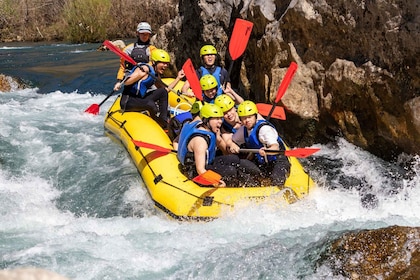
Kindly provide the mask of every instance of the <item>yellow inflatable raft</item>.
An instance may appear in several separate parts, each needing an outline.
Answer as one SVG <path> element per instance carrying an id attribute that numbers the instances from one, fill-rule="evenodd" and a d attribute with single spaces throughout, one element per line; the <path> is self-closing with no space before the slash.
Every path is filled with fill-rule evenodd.
<path id="1" fill-rule="evenodd" d="M 120 107 L 120 98 L 119 96 L 106 114 L 104 125 L 106 133 L 119 140 L 129 153 L 141 176 L 155 205 L 173 218 L 184 220 L 190 219 L 207 220 L 219 217 L 224 213 L 233 209 L 236 204 L 248 201 L 261 201 L 269 197 L 284 200 L 291 203 L 307 195 L 315 185 L 313 181 L 296 158 L 291 157 L 291 170 L 290 175 L 283 186 L 239 187 L 230 187 L 220 188 L 201 186 L 190 180 L 180 172 L 178 159 L 175 152 L 164 152 L 142 147 L 138 148 L 133 144 L 132 139 L 161 146 L 173 150 L 172 142 L 163 129 L 151 118 L 147 114 L 136 112 L 126 112 L 122 114 Z M 176 106 L 181 103 L 185 106 L 184 101 L 169 103 Z"/>

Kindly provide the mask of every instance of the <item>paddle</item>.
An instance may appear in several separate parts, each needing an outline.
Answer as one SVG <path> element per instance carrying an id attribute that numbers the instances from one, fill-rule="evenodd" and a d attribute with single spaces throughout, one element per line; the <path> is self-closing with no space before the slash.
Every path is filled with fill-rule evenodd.
<path id="1" fill-rule="evenodd" d="M 279 154 L 283 154 L 286 156 L 290 157 L 305 158 L 319 151 L 321 149 L 319 148 L 295 148 L 297 149 L 287 150 L 270 150 L 268 149 L 264 151 L 268 153 Z M 239 149 L 239 152 L 248 153 L 258 153 L 260 149 Z"/>
<path id="2" fill-rule="evenodd" d="M 136 147 L 139 147 L 146 148 L 154 150 L 165 153 L 170 153 L 172 152 L 177 153 L 177 150 L 172 149 L 163 147 L 155 144 L 150 143 L 137 140 L 132 139 L 132 141 Z"/>
<path id="3" fill-rule="evenodd" d="M 113 91 L 109 93 L 103 101 L 98 104 L 93 104 L 88 107 L 84 112 L 92 114 L 97 115 L 99 114 L 100 106 L 106 102 L 115 92 L 115 90 L 113 90 Z"/>
<path id="4" fill-rule="evenodd" d="M 206 172 L 193 178 L 193 181 L 200 184 L 205 185 L 212 185 L 218 183 L 219 183 L 220 179 L 221 179 L 221 175 L 213 171 L 209 170 L 206 171 Z M 157 151 L 164 153 L 177 153 L 177 150 L 172 149 L 164 147 L 154 144 L 137 140 L 132 139 L 132 141 L 136 147 L 140 147 L 149 149 Z"/>
<path id="5" fill-rule="evenodd" d="M 128 62 L 129 62 L 134 65 L 138 65 L 137 64 L 133 58 L 131 57 L 126 53 L 121 50 L 117 47 L 112 44 L 113 43 L 108 40 L 105 40 L 103 44 L 104 45 L 110 50 L 112 51 Z"/>
<path id="6" fill-rule="evenodd" d="M 286 120 L 286 117 L 285 112 L 283 107 L 278 106 L 277 105 L 271 115 L 271 118 L 274 118 L 282 120 Z M 263 103 L 257 103 L 256 105 L 258 109 L 258 112 L 263 116 L 268 116 L 272 108 L 272 105 Z"/>
<path id="7" fill-rule="evenodd" d="M 221 175 L 211 170 L 207 170 L 207 171 L 193 178 L 193 181 L 199 184 L 204 185 L 210 185 L 219 184 L 219 183 L 221 179 Z"/>
<path id="8" fill-rule="evenodd" d="M 202 91 L 200 83 L 193 64 L 190 58 L 188 58 L 184 64 L 182 68 L 193 92 L 195 93 L 196 98 L 202 101 L 203 97 L 202 96 Z"/>
<path id="9" fill-rule="evenodd" d="M 295 62 L 291 62 L 291 63 L 279 87 L 276 96 L 275 101 L 266 119 L 267 120 L 268 120 L 272 117 L 271 116 L 276 108 L 276 105 L 284 95 L 298 67 L 298 66 Z"/>
<path id="10" fill-rule="evenodd" d="M 99 114 L 100 106 L 104 104 L 116 91 L 114 89 L 113 91 L 109 93 L 103 101 L 98 104 L 93 104 L 87 108 L 84 112 L 92 114 L 97 115 Z M 121 84 L 123 84 L 128 77 L 125 77 Z"/>
<path id="11" fill-rule="evenodd" d="M 229 44 L 229 53 L 232 61 L 229 67 L 228 74 L 229 78 L 233 67 L 234 61 L 240 57 L 244 52 L 248 43 L 251 33 L 253 26 L 252 22 L 237 18 L 234 25 L 231 37 Z"/>

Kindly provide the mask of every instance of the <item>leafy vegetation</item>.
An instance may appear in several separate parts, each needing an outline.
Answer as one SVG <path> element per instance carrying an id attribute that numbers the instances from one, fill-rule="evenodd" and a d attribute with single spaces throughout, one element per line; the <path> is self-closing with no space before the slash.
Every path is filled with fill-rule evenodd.
<path id="1" fill-rule="evenodd" d="M 159 26 L 167 22 L 177 14 L 177 0 L 145 0 L 141 1 L 135 0 L 1 0 L 0 5 L 0 41 L 61 41 L 65 40 L 73 43 L 90 42 L 99 42 L 106 39 L 127 38 L 135 37 L 135 30 L 139 21 L 148 21 L 152 26 L 153 30 L 157 30 Z"/>

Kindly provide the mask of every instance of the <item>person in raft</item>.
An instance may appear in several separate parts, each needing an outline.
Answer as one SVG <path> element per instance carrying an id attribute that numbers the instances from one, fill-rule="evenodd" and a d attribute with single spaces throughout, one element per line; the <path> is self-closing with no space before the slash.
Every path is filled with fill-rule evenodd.
<path id="1" fill-rule="evenodd" d="M 140 63 L 149 63 L 151 53 L 157 48 L 151 44 L 150 39 L 152 32 L 150 24 L 146 22 L 140 22 L 137 26 L 137 42 L 128 45 L 122 50 L 127 54 L 134 59 L 135 62 Z M 120 66 L 117 75 L 117 81 L 114 86 L 114 90 L 117 91 L 121 89 L 123 83 L 122 82 L 127 71 L 131 70 L 135 66 L 121 58 L 120 61 Z"/>
<path id="2" fill-rule="evenodd" d="M 223 90 L 222 86 L 225 85 L 226 88 L 231 88 L 228 72 L 225 68 L 215 64 L 218 59 L 218 53 L 216 49 L 213 45 L 203 45 L 200 50 L 200 54 L 202 65 L 196 69 L 196 73 L 199 79 L 205 75 L 210 74 L 214 76 L 219 86 L 217 89 L 217 95 L 223 94 Z M 188 79 L 184 84 L 181 90 L 182 93 L 188 96 L 193 97 L 194 93 L 188 90 L 190 86 Z"/>
<path id="3" fill-rule="evenodd" d="M 237 111 L 243 125 L 243 127 L 239 128 L 232 136 L 231 140 L 226 143 L 231 153 L 240 153 L 240 146 L 243 145 L 247 148 L 258 149 L 258 153 L 254 153 L 254 161 L 260 169 L 264 177 L 271 179 L 271 185 L 280 186 L 284 185 L 285 181 L 289 175 L 291 164 L 286 156 L 278 154 L 269 154 L 265 152 L 266 149 L 275 150 L 286 150 L 282 140 L 273 125 L 264 119 L 257 120 L 258 110 L 254 102 L 247 100 L 239 105 Z"/>
<path id="4" fill-rule="evenodd" d="M 230 97 L 238 104 L 244 100 L 230 87 L 226 87 L 224 91 L 220 93 L 219 94 L 218 87 L 219 89 L 219 84 L 217 80 L 214 76 L 210 74 L 207 74 L 203 76 L 199 80 L 202 91 L 202 93 L 203 101 L 209 103 L 214 103 L 216 97 L 221 95 L 222 93 L 226 94 Z"/>
<path id="5" fill-rule="evenodd" d="M 170 62 L 170 56 L 165 50 L 157 49 L 152 52 L 151 57 L 152 65 L 145 63 L 138 64 L 130 71 L 129 76 L 125 83 L 120 104 L 121 107 L 124 112 L 141 111 L 148 111 L 151 117 L 155 119 L 163 128 L 167 128 L 169 116 L 168 115 L 168 90 L 173 89 L 180 80 L 185 76 L 183 70 L 179 71 L 177 76 L 171 84 L 166 87 L 161 82 L 161 77 L 168 66 Z M 157 102 L 159 108 L 155 107 Z"/>
<path id="6" fill-rule="evenodd" d="M 178 149 L 179 135 L 183 126 L 187 123 L 194 121 L 201 121 L 200 114 L 201 109 L 204 105 L 206 103 L 200 100 L 196 100 L 193 104 L 189 112 L 185 112 L 175 116 L 170 120 L 170 124 L 168 134 L 173 141 L 173 146 L 176 151 Z M 226 143 L 222 138 L 220 132 L 216 134 L 216 142 L 217 150 L 216 155 L 225 154 L 230 153 L 226 149 Z"/>
<path id="7" fill-rule="evenodd" d="M 222 121 L 223 113 L 220 108 L 214 104 L 207 103 L 200 109 L 200 116 L 201 120 L 197 120 L 189 123 L 184 124 L 179 137 L 178 149 L 177 156 L 181 164 L 181 169 L 186 176 L 191 179 L 206 172 L 207 170 L 211 170 L 221 175 L 222 179 L 213 186 L 219 187 L 232 186 L 240 186 L 239 180 L 243 181 L 243 184 L 250 185 L 254 185 L 258 183 L 249 176 L 250 170 L 244 170 L 247 166 L 241 167 L 241 161 L 238 156 L 233 154 L 216 156 L 217 144 L 217 137 Z M 259 169 L 255 166 L 254 171 L 259 173 Z"/>
<path id="8" fill-rule="evenodd" d="M 236 130 L 242 126 L 242 124 L 238 115 L 234 100 L 227 94 L 223 94 L 215 98 L 214 104 L 218 105 L 222 110 L 224 115 L 221 130 L 221 134 L 222 138 L 226 141 L 231 138 L 231 137 Z M 244 101 L 241 97 L 239 103 L 242 103 Z"/>

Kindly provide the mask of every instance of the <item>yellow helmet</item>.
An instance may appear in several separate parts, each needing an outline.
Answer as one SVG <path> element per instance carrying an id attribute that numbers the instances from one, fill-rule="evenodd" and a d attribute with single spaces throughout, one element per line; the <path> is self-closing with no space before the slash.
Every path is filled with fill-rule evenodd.
<path id="1" fill-rule="evenodd" d="M 217 51 L 215 47 L 211 45 L 203 45 L 205 46 L 201 47 L 200 52 L 200 57 L 203 57 L 201 56 L 212 54 L 217 55 Z"/>
<path id="2" fill-rule="evenodd" d="M 209 90 L 217 87 L 218 85 L 218 83 L 216 79 L 213 75 L 209 74 L 205 74 L 207 75 L 202 76 L 200 80 L 201 89 L 204 91 L 205 90 Z"/>
<path id="3" fill-rule="evenodd" d="M 161 49 L 156 49 L 152 51 L 151 56 L 151 60 L 154 62 L 159 62 L 170 63 L 170 56 L 165 50 Z"/>
<path id="4" fill-rule="evenodd" d="M 235 103 L 231 97 L 229 95 L 225 94 L 220 94 L 222 95 L 217 96 L 214 102 L 214 104 L 215 104 L 221 108 L 224 113 L 228 111 L 232 108 L 234 107 Z"/>
<path id="5" fill-rule="evenodd" d="M 200 113 L 200 117 L 204 119 L 220 117 L 223 117 L 223 113 L 220 107 L 214 104 L 210 103 L 207 103 L 201 108 Z"/>
<path id="6" fill-rule="evenodd" d="M 200 100 L 196 100 L 198 101 L 194 102 L 192 106 L 190 112 L 192 113 L 190 114 L 195 114 L 199 113 L 201 109 L 203 106 L 203 102 Z"/>
<path id="7" fill-rule="evenodd" d="M 243 117 L 253 115 L 258 113 L 258 110 L 256 105 L 254 102 L 247 100 L 246 100 L 239 105 L 237 110 L 238 114 L 239 117 Z"/>

